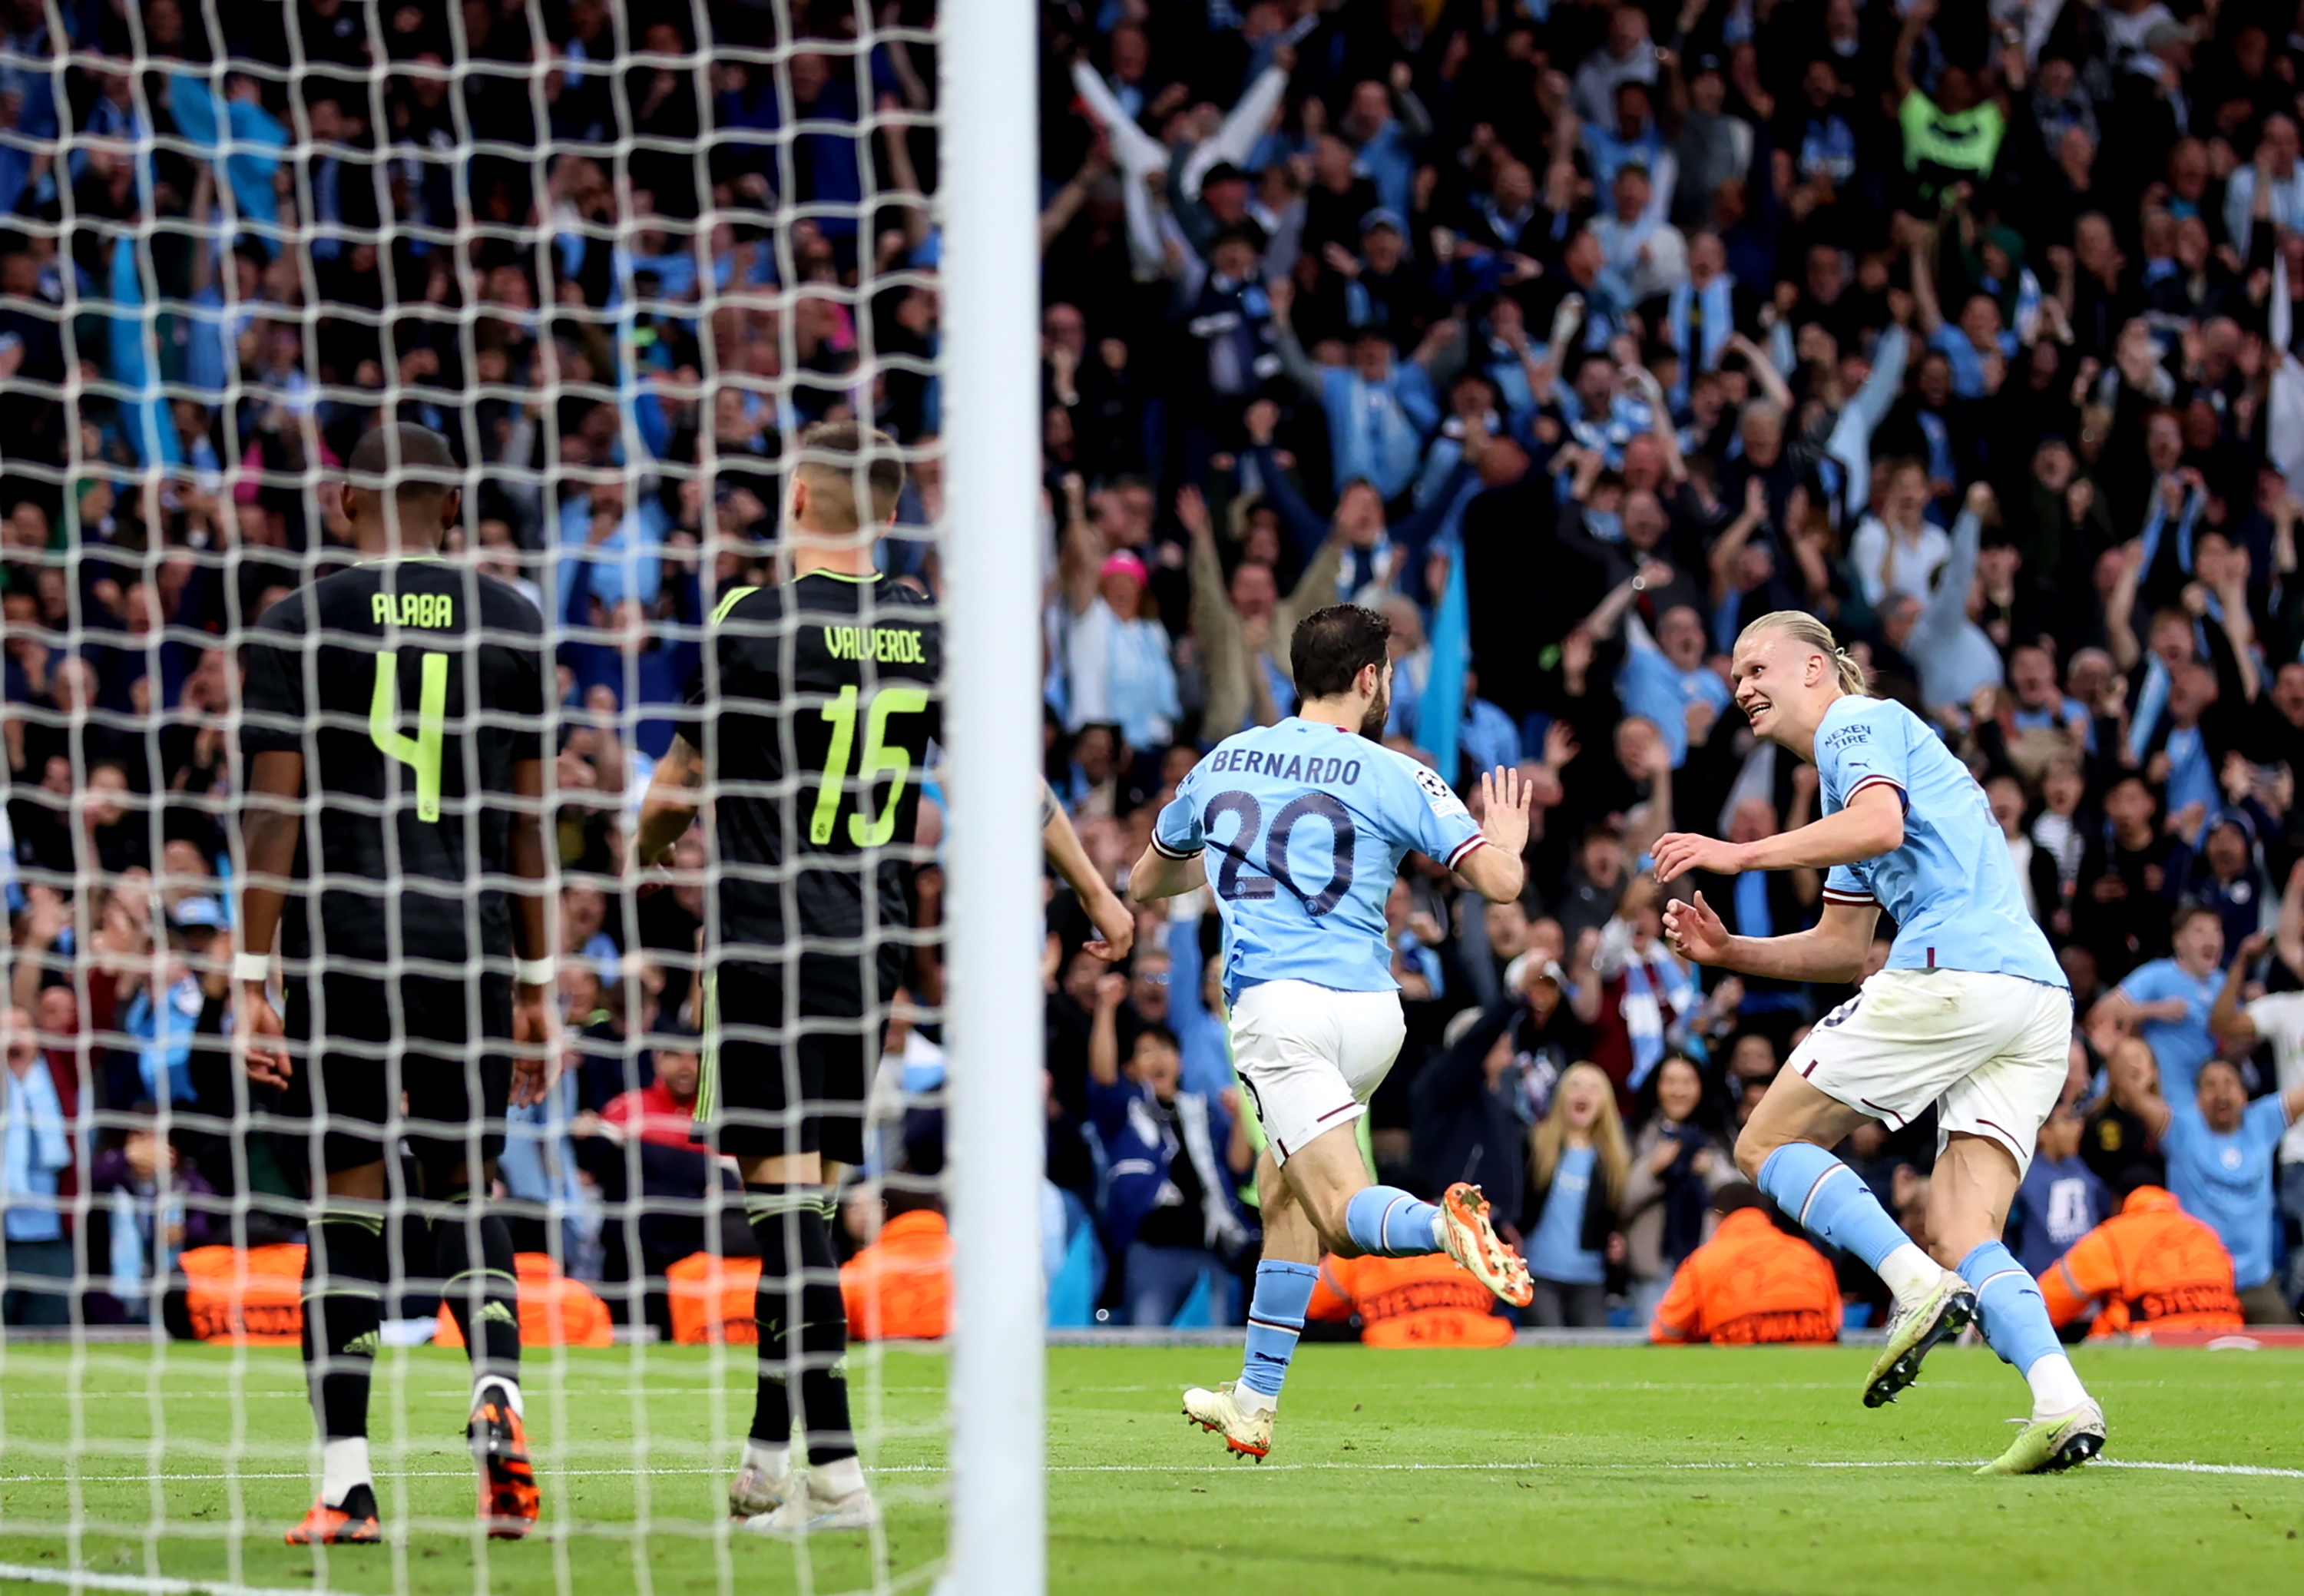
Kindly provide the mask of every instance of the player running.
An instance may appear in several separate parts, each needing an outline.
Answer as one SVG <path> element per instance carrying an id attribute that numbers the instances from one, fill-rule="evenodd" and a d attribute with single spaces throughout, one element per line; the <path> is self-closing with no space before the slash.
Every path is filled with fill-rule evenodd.
<path id="1" fill-rule="evenodd" d="M 363 561 L 282 598 L 255 624 L 245 648 L 242 933 L 233 971 L 250 1080 L 284 1090 L 282 1109 L 311 1158 L 318 1213 L 309 1227 L 302 1350 L 324 1446 L 320 1498 L 288 1542 L 374 1542 L 381 1538 L 366 1437 L 369 1389 L 387 1272 L 387 1159 L 405 1135 L 432 1218 L 436 1271 L 474 1366 L 468 1439 L 480 1473 L 479 1515 L 499 1539 L 528 1534 L 540 1505 L 522 1423 L 515 1263 L 506 1221 L 480 1203 L 494 1173 L 507 1104 L 539 1101 L 549 1081 L 553 975 L 543 832 L 544 624 L 533 606 L 511 585 L 437 553 L 462 505 L 446 440 L 422 427 L 397 423 L 369 431 L 352 451 L 342 503 Z M 266 990 L 275 936 L 285 964 L 285 1025 Z"/>
<path id="2" fill-rule="evenodd" d="M 940 719 L 941 632 L 929 598 L 875 569 L 873 547 L 894 516 L 905 473 L 892 439 L 851 423 L 826 423 L 802 434 L 784 518 L 793 562 L 788 584 L 733 590 L 715 609 L 696 693 L 700 717 L 658 763 L 642 809 L 635 854 L 643 866 L 665 861 L 713 784 L 705 981 L 707 1052 L 696 1110 L 698 1133 L 736 1159 L 762 1261 L 757 1302 L 759 1339 L 757 1405 L 729 1502 L 750 1529 L 779 1533 L 871 1527 L 879 1515 L 856 1456 L 845 1379 L 846 1323 L 830 1228 L 840 1168 L 864 1161 L 864 1099 L 911 938 L 906 882 L 921 784 Z M 804 1451 L 793 1456 L 795 1393 Z"/>
<path id="3" fill-rule="evenodd" d="M 1234 1064 L 1268 1140 L 1257 1173 L 1265 1230 L 1239 1380 L 1183 1394 L 1187 1419 L 1224 1435 L 1230 1451 L 1262 1459 L 1270 1449 L 1277 1399 L 1304 1323 L 1323 1248 L 1343 1255 L 1411 1256 L 1445 1252 L 1507 1303 L 1527 1304 L 1533 1290 L 1524 1262 L 1495 1235 L 1479 1190 L 1459 1182 L 1435 1205 L 1368 1180 L 1353 1126 L 1393 1062 L 1406 1033 L 1385 938 L 1385 903 L 1404 853 L 1415 849 L 1444 862 L 1489 901 L 1512 901 L 1522 888 L 1530 794 L 1515 771 L 1483 775 L 1484 817 L 1478 825 L 1440 775 L 1378 743 L 1390 705 L 1389 620 L 1367 607 L 1339 604 L 1306 617 L 1291 639 L 1291 666 L 1303 701 L 1295 717 L 1228 737 L 1190 771 L 1160 816 L 1128 887 L 1139 904 L 1177 895 L 1206 882 L 1205 849 L 1222 858 L 1214 882 L 1224 933 L 1224 972 Z"/>
<path id="4" fill-rule="evenodd" d="M 1795 981 L 1848 981 L 1859 974 L 1884 907 L 1899 928 L 1886 967 L 1813 1029 L 1773 1083 L 1735 1147 L 1741 1170 L 1813 1235 L 1864 1260 L 1895 1295 L 1887 1340 L 1864 1389 L 1866 1405 L 1885 1404 L 1914 1380 L 1925 1354 L 1976 1319 L 1993 1350 L 2024 1374 L 2033 1394 L 2029 1422 L 1986 1473 L 2027 1473 L 2066 1469 L 2097 1456 L 2105 1441 L 2105 1420 L 2062 1349 L 2036 1283 L 2001 1243 L 2008 1208 L 2067 1077 L 2072 998 L 2059 964 L 2026 909 L 1982 789 L 1931 730 L 1902 705 L 1866 696 L 1862 672 L 1813 615 L 1782 610 L 1749 624 L 1732 656 L 1735 696 L 1758 734 L 1817 766 L 1825 815 L 1798 830 L 1741 845 L 1684 833 L 1660 837 L 1653 852 L 1660 882 L 1689 873 L 1828 867 L 1819 924 L 1798 934 L 1757 938 L 1730 935 L 1700 895 L 1666 908 L 1666 938 L 1686 957 L 1745 972 Z M 1912 1243 L 1852 1170 L 1826 1151 L 1870 1117 L 1901 1128 L 1933 1102 L 1938 1112 L 1939 1155 L 1931 1184 L 1928 1230 L 1935 1258 Z"/>

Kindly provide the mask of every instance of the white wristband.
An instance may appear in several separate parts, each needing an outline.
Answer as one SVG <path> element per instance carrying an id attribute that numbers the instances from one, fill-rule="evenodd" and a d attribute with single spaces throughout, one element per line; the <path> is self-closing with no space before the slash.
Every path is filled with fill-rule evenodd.
<path id="1" fill-rule="evenodd" d="M 515 975 L 517 983 L 526 986 L 544 986 L 552 984 L 556 978 L 556 961 L 549 956 L 537 959 L 515 958 Z"/>
<path id="2" fill-rule="evenodd" d="M 271 959 L 268 954 L 244 951 L 234 954 L 232 975 L 235 981 L 244 983 L 262 983 L 269 981 L 271 971 Z"/>

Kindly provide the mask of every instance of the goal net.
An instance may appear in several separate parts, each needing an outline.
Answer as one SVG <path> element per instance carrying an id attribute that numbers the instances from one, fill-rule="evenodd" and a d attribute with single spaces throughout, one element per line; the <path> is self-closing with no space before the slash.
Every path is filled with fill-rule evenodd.
<path id="1" fill-rule="evenodd" d="M 12 929 L 0 1371 L 0 1578 L 123 1590 L 1037 1590 L 1039 1577 L 1038 1029 L 1001 1029 L 1037 1000 L 1036 732 L 1030 7 L 1012 0 L 682 0 L 370 4 L 360 0 L 21 0 L 0 10 L 0 481 L 6 630 L 6 889 Z M 715 810 L 742 798 L 850 836 L 866 905 L 860 932 L 822 936 L 787 855 L 748 870 L 781 899 L 784 981 L 763 1040 L 844 1035 L 862 1051 L 869 1090 L 862 1163 L 824 1201 L 851 1326 L 843 1382 L 879 1523 L 867 1532 L 778 1541 L 731 1518 L 728 1487 L 755 1423 L 759 1252 L 736 1159 L 689 1132 L 699 1093 L 712 1108 L 727 981 L 713 904 L 732 867 Z M 873 657 L 866 601 L 860 701 L 792 692 L 782 774 L 747 786 L 713 768 L 716 625 L 792 659 L 799 624 L 731 615 L 745 592 L 792 582 L 785 489 L 804 431 L 846 420 L 886 435 L 907 478 L 877 565 L 919 594 L 944 641 L 940 762 L 900 767 L 871 696 L 897 656 Z M 283 1544 L 329 1477 L 300 1341 L 335 1313 L 349 1223 L 377 1250 L 373 1333 L 321 1347 L 325 1370 L 362 1373 L 380 1547 Z M 560 1073 L 539 1101 L 444 1122 L 439 1103 L 488 1101 L 517 953 L 519 813 L 540 814 Z M 519 1322 L 525 1429 L 543 1507 L 526 1541 L 488 1538 L 464 1437 L 476 1391 L 462 1340 Z M 233 990 L 267 872 L 243 836 L 252 810 L 292 819 L 301 842 L 267 988 L 289 1032 L 289 1086 L 242 1069 L 250 1018 Z M 385 576 L 365 632 L 305 592 L 367 558 L 360 526 L 452 504 L 437 580 Z M 706 750 L 697 827 L 655 873 L 634 858 L 647 792 L 678 735 Z M 383 794 L 259 787 L 258 749 L 329 768 L 342 743 L 380 755 Z M 864 974 L 860 1013 L 818 1004 L 801 957 Z M 352 1146 L 371 1145 L 385 1171 L 380 1200 L 340 1182 Z M 513 796 L 488 748 L 541 762 L 541 798 Z M 504 1215 L 517 1262 L 482 1257 L 480 1211 Z M 348 867 L 321 839 L 366 828 L 373 868 Z M 964 1382 L 1003 1382 L 1003 1438 Z M 445 466 L 411 454 L 406 423 L 446 439 Z M 378 475 L 352 470 L 371 434 L 386 437 Z M 804 1324 L 781 1371 L 801 1400 Z M 496 1152 L 494 1184 L 443 1175 Z M 242 682 L 270 658 L 285 700 Z M 791 755 L 829 728 L 841 758 Z M 526 658 L 530 700 L 495 675 Z"/>

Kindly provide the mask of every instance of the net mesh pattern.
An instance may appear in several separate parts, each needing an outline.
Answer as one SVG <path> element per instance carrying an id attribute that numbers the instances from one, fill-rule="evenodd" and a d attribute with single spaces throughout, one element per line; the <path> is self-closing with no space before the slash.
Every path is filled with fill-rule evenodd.
<path id="1" fill-rule="evenodd" d="M 881 565 L 935 596 L 939 514 L 934 7 L 741 0 L 471 0 L 461 5 L 32 0 L 8 7 L 0 49 L 0 186 L 16 190 L 1 233 L 0 483 L 4 483 L 13 996 L 5 1270 L 9 1333 L 0 1343 L 0 1566 L 103 1570 L 139 1589 L 188 1576 L 255 1589 L 387 1567 L 394 1588 L 735 1589 L 768 1571 L 804 1590 L 920 1588 L 942 1553 L 942 1362 L 859 1339 L 846 1362 L 859 1446 L 890 1526 L 839 1549 L 757 1541 L 731 1524 L 724 1496 L 752 1412 L 754 1349 L 690 1331 L 749 1319 L 703 1286 L 752 1248 L 731 1162 L 656 1132 L 705 1013 L 700 904 L 718 856 L 692 835 L 648 896 L 629 857 L 644 791 L 678 731 L 714 752 L 683 698 L 726 596 L 777 581 L 786 471 L 809 423 L 855 418 L 891 436 L 911 474 Z M 271 604 L 351 563 L 345 466 L 362 435 L 394 420 L 444 434 L 454 464 L 436 472 L 388 450 L 389 478 L 442 477 L 462 495 L 445 550 L 468 605 L 484 571 L 518 588 L 543 619 L 541 716 L 487 703 L 484 626 L 442 643 L 470 719 L 538 734 L 566 1067 L 544 1104 L 485 1124 L 388 1116 L 384 1321 L 369 1413 L 385 1548 L 284 1554 L 279 1534 L 310 1502 L 319 1458 L 287 1299 L 229 1282 L 308 1235 L 326 1117 L 297 1123 L 235 1063 L 229 969 L 245 886 L 244 645 Z M 524 1255 L 521 1319 L 555 1291 L 605 1308 L 612 1345 L 528 1345 L 522 1379 L 545 1516 L 528 1546 L 487 1541 L 472 1511 L 463 1353 L 408 1344 L 445 1319 L 426 1228 L 470 1219 L 402 1156 L 402 1137 L 430 1134 L 475 1155 L 506 1137 L 495 1198 Z M 863 963 L 900 946 L 900 989 L 872 993 L 897 1019 L 874 1080 L 869 1160 L 835 1227 L 872 1234 L 884 1186 L 934 1193 L 939 1065 L 934 773 L 920 835 L 865 850 L 905 867 L 907 918 L 869 917 L 861 938 L 812 951 Z M 457 829 L 471 859 L 508 805 L 481 791 L 473 737 L 450 737 L 464 781 L 423 772 L 426 708 L 379 669 L 377 714 L 287 722 L 312 764 L 324 734 L 372 735 L 389 756 L 381 874 L 307 883 L 389 907 L 411 896 L 398 844 L 412 822 Z M 377 976 L 397 1033 L 411 976 L 445 981 L 476 1035 L 487 1022 L 478 961 L 392 934 L 381 963 L 327 944 L 317 916 L 310 957 L 281 960 L 330 1033 L 321 973 Z M 512 876 L 474 873 L 453 895 L 470 948 Z M 294 645 L 308 703 L 321 698 L 324 645 L 377 646 L 312 627 Z M 313 790 L 289 803 L 308 838 L 360 800 Z M 790 816 L 823 773 L 795 771 L 775 789 Z M 782 1027 L 806 1025 L 790 981 Z M 456 1056 L 475 1087 L 485 1048 Z"/>

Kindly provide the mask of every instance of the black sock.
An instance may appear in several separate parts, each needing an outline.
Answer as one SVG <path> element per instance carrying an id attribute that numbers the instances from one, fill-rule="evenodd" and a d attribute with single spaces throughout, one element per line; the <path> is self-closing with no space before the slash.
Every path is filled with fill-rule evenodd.
<path id="1" fill-rule="evenodd" d="M 843 1300 L 830 1233 L 830 1213 L 837 1196 L 828 1191 L 820 1193 L 817 1206 L 800 1214 L 800 1422 L 809 1462 L 816 1466 L 856 1455 L 850 1413 L 845 1357 L 848 1343 Z"/>
<path id="2" fill-rule="evenodd" d="M 373 1362 L 378 1343 L 385 1269 L 381 1215 L 330 1210 L 310 1227 L 304 1274 L 302 1351 L 312 1400 L 324 1440 L 365 1437 Z"/>
<path id="3" fill-rule="evenodd" d="M 758 1390 L 750 1439 L 772 1446 L 789 1446 L 792 1430 L 791 1350 L 786 1329 L 797 1313 L 790 1277 L 792 1261 L 801 1253 L 796 1237 L 801 1206 L 814 1204 L 814 1189 L 806 1186 L 747 1184 L 745 1201 L 748 1219 L 760 1252 L 761 1268 L 756 1301 L 756 1321 L 758 1329 Z"/>
<path id="4" fill-rule="evenodd" d="M 495 1377 L 518 1381 L 521 1350 L 518 1310 L 516 1267 L 508 1224 L 500 1214 L 473 1205 L 468 1190 L 448 1195 L 448 1210 L 434 1223 L 436 1266 L 441 1278 L 444 1303 L 464 1337 L 476 1380 Z M 477 1227 L 480 1258 L 474 1262 L 471 1243 Z"/>

